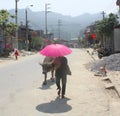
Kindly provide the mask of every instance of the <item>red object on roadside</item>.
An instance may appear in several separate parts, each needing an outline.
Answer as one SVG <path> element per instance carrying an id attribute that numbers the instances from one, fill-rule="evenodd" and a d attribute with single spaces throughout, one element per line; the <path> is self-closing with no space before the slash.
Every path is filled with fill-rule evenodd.
<path id="1" fill-rule="evenodd" d="M 96 34 L 93 34 L 91 35 L 92 39 L 96 39 Z"/>
<path id="2" fill-rule="evenodd" d="M 14 54 L 17 61 L 19 53 L 18 49 L 15 48 L 14 50 Z"/>
<path id="3" fill-rule="evenodd" d="M 16 50 L 15 53 L 15 55 L 19 55 L 18 50 Z"/>

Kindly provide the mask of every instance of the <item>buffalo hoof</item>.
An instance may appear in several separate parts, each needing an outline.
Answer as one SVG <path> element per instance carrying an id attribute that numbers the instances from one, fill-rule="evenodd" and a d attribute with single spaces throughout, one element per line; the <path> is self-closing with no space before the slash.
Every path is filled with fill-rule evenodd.
<path id="1" fill-rule="evenodd" d="M 43 85 L 46 85 L 47 83 L 48 82 L 43 82 Z"/>
<path id="2" fill-rule="evenodd" d="M 51 78 L 51 81 L 54 82 L 54 78 Z"/>

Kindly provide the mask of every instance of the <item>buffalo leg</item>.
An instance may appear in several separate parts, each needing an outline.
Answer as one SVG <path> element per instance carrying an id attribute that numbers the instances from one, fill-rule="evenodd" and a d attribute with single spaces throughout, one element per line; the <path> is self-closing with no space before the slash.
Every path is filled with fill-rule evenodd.
<path id="1" fill-rule="evenodd" d="M 46 85 L 47 83 L 47 79 L 46 81 L 47 77 L 47 73 L 45 73 L 44 76 L 44 80 L 43 85 Z"/>
<path id="2" fill-rule="evenodd" d="M 54 81 L 54 69 L 51 70 L 51 77 L 52 75 L 51 79 L 53 83 Z"/>

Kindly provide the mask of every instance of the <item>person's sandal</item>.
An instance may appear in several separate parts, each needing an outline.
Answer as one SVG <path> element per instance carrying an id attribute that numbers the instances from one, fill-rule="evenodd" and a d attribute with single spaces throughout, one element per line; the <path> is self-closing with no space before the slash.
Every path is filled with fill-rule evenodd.
<path id="1" fill-rule="evenodd" d="M 61 90 L 59 88 L 57 93 L 60 97 L 60 92 Z"/>

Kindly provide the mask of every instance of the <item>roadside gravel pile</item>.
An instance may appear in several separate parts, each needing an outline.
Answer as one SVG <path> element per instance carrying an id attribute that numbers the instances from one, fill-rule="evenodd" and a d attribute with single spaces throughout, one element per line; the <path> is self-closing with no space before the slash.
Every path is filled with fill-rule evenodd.
<path id="1" fill-rule="evenodd" d="M 102 66 L 106 65 L 106 69 L 110 71 L 120 71 L 120 53 L 116 54 L 114 54 L 107 57 L 103 57 L 102 59 L 98 60 L 95 61 L 88 64 L 87 67 L 88 68 L 92 70 L 90 71 L 97 71 L 101 68 L 99 67 L 104 67 Z"/>
<path id="2" fill-rule="evenodd" d="M 29 55 L 33 55 L 37 52 L 27 51 L 23 50 L 19 50 L 19 57 L 27 56 Z M 11 52 L 9 57 L 13 58 L 12 57 L 14 58 L 14 52 Z"/>
<path id="3" fill-rule="evenodd" d="M 22 50 L 19 51 L 21 56 L 33 55 L 35 53 L 33 52 Z"/>

